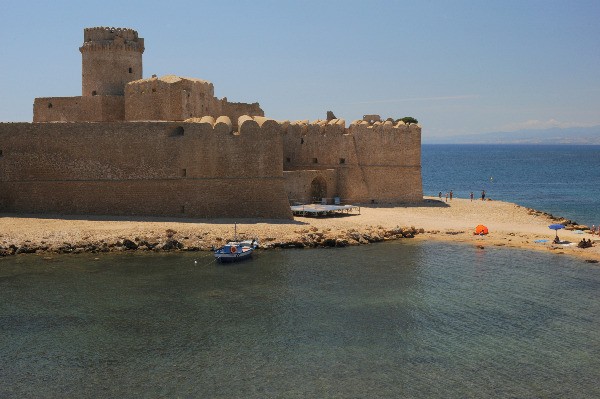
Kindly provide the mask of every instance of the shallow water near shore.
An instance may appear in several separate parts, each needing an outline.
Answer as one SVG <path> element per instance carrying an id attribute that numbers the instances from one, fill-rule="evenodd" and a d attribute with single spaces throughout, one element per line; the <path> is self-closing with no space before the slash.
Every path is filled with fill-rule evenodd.
<path id="1" fill-rule="evenodd" d="M 210 397 L 214 398 L 315 397 L 600 397 L 597 378 L 600 367 L 600 268 L 571 257 L 501 248 L 477 249 L 470 246 L 407 240 L 340 249 L 294 250 L 259 252 L 253 261 L 223 266 L 214 264 L 209 253 L 140 254 L 60 256 L 48 260 L 32 255 L 0 259 L 0 397 Z"/>

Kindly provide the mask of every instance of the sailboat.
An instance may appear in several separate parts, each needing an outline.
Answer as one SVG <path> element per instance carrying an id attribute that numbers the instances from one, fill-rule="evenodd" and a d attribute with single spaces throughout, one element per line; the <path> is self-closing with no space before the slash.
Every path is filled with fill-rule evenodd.
<path id="1" fill-rule="evenodd" d="M 250 258 L 253 252 L 259 245 L 258 241 L 256 239 L 239 241 L 237 237 L 237 223 L 234 227 L 235 232 L 233 240 L 228 242 L 223 246 L 214 251 L 214 255 L 217 261 L 222 262 L 232 262 L 244 260 Z"/>

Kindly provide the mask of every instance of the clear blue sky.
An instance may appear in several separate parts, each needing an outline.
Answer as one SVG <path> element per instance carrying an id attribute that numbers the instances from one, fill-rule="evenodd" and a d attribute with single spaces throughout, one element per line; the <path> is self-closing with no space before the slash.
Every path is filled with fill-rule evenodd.
<path id="1" fill-rule="evenodd" d="M 216 95 L 234 101 L 259 102 L 269 117 L 294 120 L 324 118 L 328 109 L 348 122 L 373 113 L 386 117 L 414 116 L 422 123 L 424 136 L 443 136 L 555 126 L 587 126 L 600 124 L 600 1 L 596 0 L 400 1 L 284 1 L 111 1 L 91 2 L 57 0 L 3 2 L 0 17 L 0 121 L 31 121 L 33 97 L 81 95 L 81 56 L 78 49 L 83 40 L 83 27 L 106 26 L 134 28 L 146 41 L 143 76 L 171 74 L 200 78 L 214 82 Z"/>

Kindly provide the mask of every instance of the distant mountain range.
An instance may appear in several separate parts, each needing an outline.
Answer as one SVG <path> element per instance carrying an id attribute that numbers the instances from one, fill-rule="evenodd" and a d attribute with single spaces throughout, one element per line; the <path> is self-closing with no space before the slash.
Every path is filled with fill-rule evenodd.
<path id="1" fill-rule="evenodd" d="M 591 127 L 556 128 L 527 130 L 523 130 L 508 132 L 500 132 L 476 134 L 442 137 L 428 137 L 425 133 L 422 137 L 422 144 L 565 144 L 588 145 L 600 145 L 600 125 Z"/>

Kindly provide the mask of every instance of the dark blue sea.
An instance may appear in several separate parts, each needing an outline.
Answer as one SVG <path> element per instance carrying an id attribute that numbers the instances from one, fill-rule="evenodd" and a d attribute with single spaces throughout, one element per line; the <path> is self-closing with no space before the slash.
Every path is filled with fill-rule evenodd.
<path id="1" fill-rule="evenodd" d="M 24 255 L 0 259 L 0 398 L 600 398 L 600 267 L 566 255 L 488 247 L 481 249 L 465 245 L 404 240 L 349 248 L 259 251 L 252 261 L 224 266 L 215 266 L 210 253 L 123 254 L 44 256 Z M 452 189 L 459 197 L 485 188 L 490 198 L 508 200 L 590 223 L 597 214 L 600 147 L 423 146 L 423 174 L 426 194 Z"/>
<path id="2" fill-rule="evenodd" d="M 513 202 L 564 217 L 582 224 L 600 224 L 600 146 L 542 145 L 422 145 L 422 163 L 423 189 L 425 195 L 437 196 L 440 191 L 444 194 L 451 190 L 457 197 L 468 198 L 470 192 L 474 192 L 475 198 L 480 198 L 481 191 L 485 189 L 487 198 Z"/>

